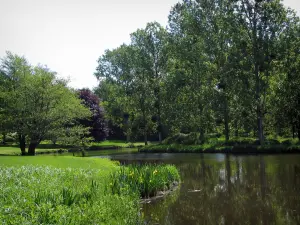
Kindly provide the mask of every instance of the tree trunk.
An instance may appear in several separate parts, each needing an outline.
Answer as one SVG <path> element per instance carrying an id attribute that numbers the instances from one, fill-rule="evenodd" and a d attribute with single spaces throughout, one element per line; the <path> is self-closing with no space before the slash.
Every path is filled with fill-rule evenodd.
<path id="1" fill-rule="evenodd" d="M 295 126 L 296 125 L 292 124 L 292 134 L 293 140 L 295 137 Z"/>
<path id="2" fill-rule="evenodd" d="M 200 140 L 200 143 L 203 144 L 204 142 L 204 138 L 205 140 L 204 136 L 204 132 L 203 128 L 201 128 L 199 129 L 200 133 L 200 138 L 199 136 Z"/>
<path id="3" fill-rule="evenodd" d="M 253 53 L 254 71 L 255 81 L 256 93 L 255 93 L 257 108 L 256 107 L 257 127 L 257 134 L 259 141 L 260 145 L 262 145 L 264 141 L 263 138 L 263 119 L 262 117 L 263 115 L 261 103 L 261 81 L 259 73 L 260 58 L 259 47 L 257 36 L 257 32 L 258 30 L 257 26 L 258 22 L 258 18 L 256 16 L 257 5 L 255 5 L 254 12 L 253 24 L 252 33 L 253 43 L 252 41 L 253 49 Z"/>
<path id="4" fill-rule="evenodd" d="M 147 138 L 147 132 L 148 131 L 144 130 L 144 141 L 145 145 L 148 145 Z"/>
<path id="5" fill-rule="evenodd" d="M 20 134 L 19 135 L 19 141 L 20 145 L 21 153 L 22 156 L 26 155 L 26 147 L 25 136 Z"/>
<path id="6" fill-rule="evenodd" d="M 162 132 L 160 131 L 158 135 L 159 139 L 159 143 L 163 142 L 162 141 Z"/>
<path id="7" fill-rule="evenodd" d="M 235 132 L 235 134 L 234 132 L 236 139 L 238 136 L 238 123 L 236 119 L 234 122 Z"/>
<path id="8" fill-rule="evenodd" d="M 260 112 L 260 116 L 259 114 L 257 121 L 258 125 L 258 136 L 260 145 L 263 145 L 264 144 L 264 140 L 263 127 L 263 119 L 261 114 Z"/>
<path id="9" fill-rule="evenodd" d="M 130 141 L 130 135 L 128 131 L 127 130 L 126 137 L 126 142 L 129 143 Z"/>
<path id="10" fill-rule="evenodd" d="M 162 141 L 162 126 L 160 116 L 159 114 L 158 119 L 158 138 L 160 144 Z"/>
<path id="11" fill-rule="evenodd" d="M 261 104 L 260 99 L 260 83 L 259 72 L 259 68 L 258 63 L 255 63 L 255 67 L 256 85 L 256 91 L 257 109 L 257 134 L 259 141 L 260 145 L 263 145 L 264 141 L 263 128 L 263 119 L 262 108 L 260 104 Z"/>
<path id="12" fill-rule="evenodd" d="M 227 99 L 225 95 L 224 102 L 224 109 L 225 107 L 224 111 L 225 129 L 225 134 L 226 142 L 230 141 L 229 140 L 229 128 L 228 109 Z"/>
<path id="13" fill-rule="evenodd" d="M 143 118 L 144 132 L 144 141 L 145 145 L 148 145 L 147 138 L 147 124 L 145 110 L 143 106 Z"/>
<path id="14" fill-rule="evenodd" d="M 3 133 L 2 145 L 3 143 L 5 146 L 6 142 L 6 133 Z"/>
<path id="15" fill-rule="evenodd" d="M 126 134 L 126 142 L 129 143 L 130 142 L 130 138 L 129 125 L 129 119 L 127 119 L 125 120 Z"/>
<path id="16" fill-rule="evenodd" d="M 160 113 L 161 115 L 160 108 L 160 100 L 159 98 L 159 102 L 158 105 L 159 103 L 158 108 L 158 135 L 159 143 L 163 142 L 162 141 L 162 129 L 161 118 Z"/>
<path id="17" fill-rule="evenodd" d="M 35 141 L 31 141 L 28 148 L 28 155 L 34 156 L 35 154 L 35 150 L 37 146 L 39 143 Z"/>

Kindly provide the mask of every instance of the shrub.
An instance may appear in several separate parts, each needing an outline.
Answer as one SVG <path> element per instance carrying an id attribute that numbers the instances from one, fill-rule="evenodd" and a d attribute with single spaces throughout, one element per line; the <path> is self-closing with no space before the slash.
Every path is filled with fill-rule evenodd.
<path id="1" fill-rule="evenodd" d="M 196 132 L 192 132 L 188 134 L 180 133 L 176 134 L 167 138 L 162 142 L 165 144 L 182 144 L 189 145 L 200 144 L 200 139 L 199 141 L 200 135 L 200 134 Z"/>

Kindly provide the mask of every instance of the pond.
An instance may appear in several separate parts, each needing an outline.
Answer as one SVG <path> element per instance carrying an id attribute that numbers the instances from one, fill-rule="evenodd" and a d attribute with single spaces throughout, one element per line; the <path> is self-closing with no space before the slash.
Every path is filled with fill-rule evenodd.
<path id="1" fill-rule="evenodd" d="M 178 189 L 163 199 L 157 200 L 143 205 L 143 213 L 145 220 L 145 224 L 179 225 L 208 224 L 249 224 L 253 225 L 262 224 L 300 224 L 300 155 L 249 155 L 239 156 L 220 154 L 163 154 L 119 153 L 101 157 L 108 157 L 114 160 L 118 160 L 122 163 L 168 163 L 175 164 L 179 169 L 181 174 L 182 182 Z"/>

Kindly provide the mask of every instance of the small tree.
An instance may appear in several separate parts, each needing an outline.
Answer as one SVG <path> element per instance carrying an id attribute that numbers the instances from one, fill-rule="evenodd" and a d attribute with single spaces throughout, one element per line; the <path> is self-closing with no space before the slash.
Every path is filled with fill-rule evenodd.
<path id="1" fill-rule="evenodd" d="M 90 134 L 94 139 L 96 141 L 103 141 L 108 135 L 109 130 L 108 127 L 107 122 L 104 117 L 104 111 L 103 107 L 100 106 L 100 100 L 98 96 L 88 89 L 83 89 L 79 90 L 79 97 L 82 101 L 83 105 L 90 109 L 91 115 L 90 117 L 82 120 L 80 120 L 80 124 L 85 127 L 90 127 Z"/>

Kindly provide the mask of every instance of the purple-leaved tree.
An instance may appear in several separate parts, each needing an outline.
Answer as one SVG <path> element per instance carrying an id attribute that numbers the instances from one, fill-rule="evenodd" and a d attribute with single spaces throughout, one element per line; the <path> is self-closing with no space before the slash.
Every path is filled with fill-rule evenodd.
<path id="1" fill-rule="evenodd" d="M 79 90 L 79 98 L 82 99 L 82 104 L 89 108 L 92 114 L 92 115 L 89 119 L 81 120 L 80 119 L 80 124 L 86 127 L 91 127 L 90 133 L 92 137 L 93 137 L 95 141 L 101 141 L 105 140 L 108 135 L 109 131 L 107 122 L 104 117 L 104 111 L 103 107 L 100 106 L 100 100 L 98 96 L 94 94 L 91 90 L 87 89 L 83 89 Z"/>

